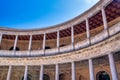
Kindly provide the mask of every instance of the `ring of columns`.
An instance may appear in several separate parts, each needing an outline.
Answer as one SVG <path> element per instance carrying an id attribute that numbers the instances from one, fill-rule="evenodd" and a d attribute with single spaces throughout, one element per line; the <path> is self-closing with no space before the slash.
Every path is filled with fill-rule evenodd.
<path id="1" fill-rule="evenodd" d="M 78 80 L 76 72 L 76 62 L 85 61 L 87 61 L 89 75 L 88 78 L 82 79 L 85 80 L 96 80 L 95 78 L 95 74 L 96 72 L 94 68 L 95 67 L 94 63 L 94 59 L 105 56 L 107 56 L 109 62 L 104 65 L 109 65 L 110 70 L 105 69 L 110 76 L 111 74 L 110 79 L 113 80 L 119 80 L 120 74 L 119 68 L 117 70 L 116 62 L 118 66 L 119 67 L 118 63 L 119 65 L 119 60 L 115 61 L 114 53 L 120 52 L 120 14 L 116 15 L 119 13 L 120 9 L 120 1 L 118 0 L 101 0 L 94 6 L 83 14 L 67 22 L 47 28 L 43 29 L 23 30 L 12 29 L 4 28 L 0 28 L 0 47 L 1 45 L 0 52 L 0 66 L 9 66 L 7 70 L 7 72 L 5 80 L 12 80 L 11 77 L 12 69 L 16 66 L 24 66 L 23 77 L 20 78 L 20 80 L 28 80 L 29 68 L 31 66 L 38 66 L 39 70 L 39 78 L 36 79 L 39 80 L 44 80 L 45 66 L 54 65 L 54 80 L 59 80 L 60 69 L 60 65 L 68 63 L 70 66 L 68 69 L 70 68 L 71 80 Z M 99 20 L 102 20 L 103 24 L 99 27 L 91 27 L 91 25 L 94 26 L 92 22 L 94 18 L 93 17 L 98 11 L 102 17 L 97 16 L 99 17 L 96 18 L 101 18 L 97 21 L 100 22 Z M 37 50 L 31 49 L 33 44 L 31 40 L 35 40 L 36 38 L 36 43 L 39 38 L 42 42 L 41 50 Z M 83 33 L 79 33 L 75 30 L 79 28 L 74 25 L 81 23 L 79 22 L 83 23 L 79 25 L 85 25 L 83 29 Z M 23 40 L 23 44 L 22 41 L 21 41 L 22 47 L 26 48 L 25 47 L 27 42 L 27 49 L 18 51 L 16 49 L 18 43 L 18 41 L 20 46 L 20 42 L 19 40 Z M 54 42 L 55 46 L 54 48 L 48 50 L 44 48 L 47 46 L 45 45 L 52 42 Z M 71 42 L 67 45 L 62 47 L 59 46 L 62 38 L 64 43 L 65 42 L 64 40 Z M 105 12 L 110 8 L 115 12 L 116 10 L 116 14 L 108 13 Z M 78 39 L 78 42 L 74 41 L 78 38 L 75 37 L 80 37 L 81 39 L 81 34 L 86 36 L 83 40 Z M 10 46 L 6 43 L 13 44 L 12 51 L 8 50 L 8 46 Z M 108 17 L 108 14 L 112 14 L 114 17 L 112 20 L 111 17 Z M 116 9 L 112 8 L 111 5 L 117 7 L 118 11 L 118 13 Z M 64 29 L 68 29 L 65 33 L 67 35 L 64 35 Z M 99 25 L 96 21 L 95 26 Z M 41 35 L 43 35 L 41 40 L 40 37 Z M 35 36 L 33 35 L 39 35 L 39 37 Z M 60 38 L 61 35 L 65 37 Z M 0 79 L 4 80 L 2 79 L 0 73 Z M 52 35 L 54 35 L 52 37 L 48 37 Z M 25 36 L 20 38 L 19 36 Z M 51 71 L 47 70 L 52 73 L 52 69 Z M 49 34 L 49 33 L 53 33 L 54 34 Z M 24 43 L 25 41 L 25 45 L 23 45 Z M 79 80 L 81 80 L 80 78 L 79 76 Z M 68 80 L 70 79 L 66 79 L 64 80 Z M 106 6 L 110 6 L 110 7 L 108 7 Z M 107 10 L 106 7 L 108 8 Z M 66 32 L 69 31 L 68 33 Z M 26 36 L 27 38 L 24 37 Z"/>
<path id="2" fill-rule="evenodd" d="M 8 56 L 10 57 L 14 56 L 18 57 L 35 56 L 40 56 L 56 55 L 56 54 L 68 52 L 81 49 L 82 48 L 86 48 L 84 47 L 90 46 L 99 42 L 119 32 L 119 26 L 116 27 L 115 24 L 118 25 L 119 25 L 120 18 L 119 16 L 119 12 L 117 12 L 118 7 L 119 5 L 119 1 L 115 0 L 101 0 L 92 8 L 84 13 L 84 14 L 79 16 L 74 19 L 62 24 L 52 27 L 44 29 L 32 30 L 18 30 L 14 29 L 0 28 L 0 39 L 1 47 L 0 56 L 4 57 Z M 115 5 L 117 3 L 116 9 L 115 9 L 116 13 L 114 14 L 110 14 L 115 16 L 114 17 L 112 20 L 112 15 L 110 18 L 107 12 L 106 14 L 106 10 L 109 10 L 110 7 L 113 7 L 114 10 L 114 7 L 111 5 Z M 93 21 L 94 17 L 100 18 L 99 19 L 97 22 Z M 16 51 L 16 47 L 17 49 L 19 45 L 20 49 L 21 47 L 20 51 Z M 10 48 L 12 48 L 12 51 L 10 51 L 7 49 L 11 47 L 9 46 L 14 46 Z M 10 43 L 11 44 L 7 46 L 6 43 Z M 35 46 L 39 46 L 37 50 Z M 80 28 L 78 31 L 75 31 L 79 28 Z M 101 16 L 96 16 L 97 14 Z M 47 48 L 52 48 L 50 49 L 45 49 Z M 82 30 L 82 32 L 80 31 L 79 30 Z M 42 36 L 42 41 L 41 39 Z M 63 47 L 60 46 L 65 46 Z M 113 30 L 114 28 L 114 32 Z M 4 51 L 4 55 L 3 53 Z M 107 6 L 109 7 L 106 7 Z M 78 24 L 79 23 L 81 24 Z M 81 26 L 78 26 L 79 25 Z M 85 27 L 82 27 L 83 26 Z M 22 36 L 24 37 L 21 37 Z"/>

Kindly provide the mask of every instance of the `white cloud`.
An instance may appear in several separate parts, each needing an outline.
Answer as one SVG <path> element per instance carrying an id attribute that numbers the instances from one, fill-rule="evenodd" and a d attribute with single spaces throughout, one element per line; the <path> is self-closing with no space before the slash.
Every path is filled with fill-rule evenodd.
<path id="1" fill-rule="evenodd" d="M 86 4 L 93 4 L 99 1 L 100 0 L 84 0 Z"/>

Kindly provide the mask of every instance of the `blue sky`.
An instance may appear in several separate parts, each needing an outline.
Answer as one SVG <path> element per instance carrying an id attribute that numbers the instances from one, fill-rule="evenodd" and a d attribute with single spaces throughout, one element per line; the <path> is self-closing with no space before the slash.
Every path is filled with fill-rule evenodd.
<path id="1" fill-rule="evenodd" d="M 0 26 L 5 27 L 21 29 L 29 29 L 38 28 L 42 28 L 58 24 L 73 18 L 79 15 L 94 5 L 98 0 L 0 0 Z"/>

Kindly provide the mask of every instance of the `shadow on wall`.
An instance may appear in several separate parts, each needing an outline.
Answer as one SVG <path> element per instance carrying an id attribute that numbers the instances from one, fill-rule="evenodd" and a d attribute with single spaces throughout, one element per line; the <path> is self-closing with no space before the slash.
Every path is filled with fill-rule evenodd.
<path id="1" fill-rule="evenodd" d="M 17 47 L 14 49 L 17 51 L 21 50 Z M 12 51 L 14 48 L 15 47 L 12 47 L 8 50 Z"/>

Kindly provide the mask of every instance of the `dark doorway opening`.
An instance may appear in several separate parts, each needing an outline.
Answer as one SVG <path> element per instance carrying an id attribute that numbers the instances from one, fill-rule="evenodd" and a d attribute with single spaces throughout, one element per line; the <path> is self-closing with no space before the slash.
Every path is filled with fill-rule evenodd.
<path id="1" fill-rule="evenodd" d="M 95 80 L 110 80 L 110 77 L 108 73 L 104 71 L 101 71 L 97 73 L 96 77 L 97 79 Z"/>
<path id="2" fill-rule="evenodd" d="M 65 75 L 63 73 L 59 75 L 59 80 L 65 80 Z"/>
<path id="3" fill-rule="evenodd" d="M 43 76 L 43 80 L 50 80 L 50 79 L 49 75 L 45 74 Z"/>

